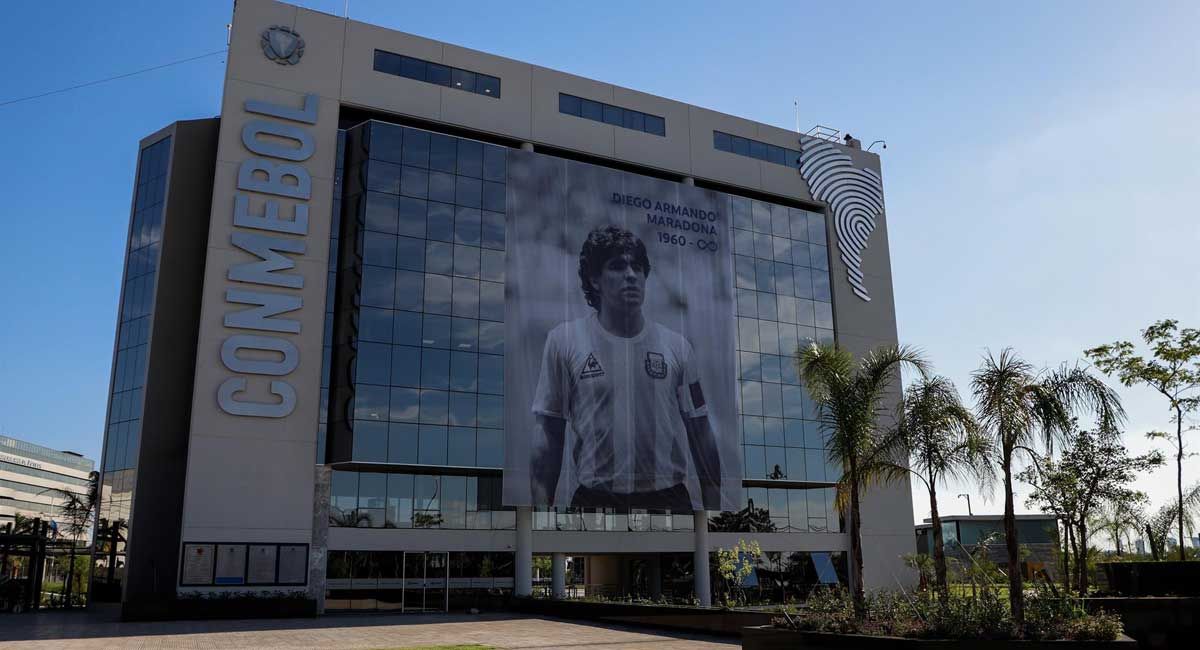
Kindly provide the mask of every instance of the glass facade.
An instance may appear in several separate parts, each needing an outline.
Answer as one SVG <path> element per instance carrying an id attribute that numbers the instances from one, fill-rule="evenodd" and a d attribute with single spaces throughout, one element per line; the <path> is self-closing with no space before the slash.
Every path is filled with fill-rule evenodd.
<path id="1" fill-rule="evenodd" d="M 382 122 L 371 122 L 346 133 L 340 252 L 332 314 L 332 356 L 331 461 L 394 465 L 397 473 L 335 471 L 331 525 L 388 528 L 512 529 L 515 513 L 499 504 L 499 470 L 503 465 L 503 384 L 506 148 Z M 834 335 L 824 215 L 740 197 L 731 197 L 737 299 L 739 408 L 746 477 L 746 507 L 739 512 L 713 513 L 712 530 L 736 532 L 837 532 L 842 529 L 832 501 L 841 469 L 827 460 L 821 431 L 792 359 L 796 349 L 810 341 L 832 342 Z M 534 527 L 541 530 L 691 531 L 692 512 L 577 510 L 535 509 Z"/>
<path id="2" fill-rule="evenodd" d="M 567 94 L 559 93 L 559 112 L 565 114 L 651 134 L 665 137 L 665 119 L 661 117 Z"/>
<path id="3" fill-rule="evenodd" d="M 497 77 L 380 50 L 374 50 L 374 70 L 384 73 L 491 97 L 500 98 L 501 80 Z"/>
<path id="4" fill-rule="evenodd" d="M 95 581 L 116 585 L 121 581 L 124 562 L 124 531 L 128 526 L 140 438 L 145 434 L 141 429 L 142 404 L 154 301 L 155 281 L 159 260 L 171 138 L 167 137 L 141 149 L 119 310 L 116 347 L 113 365 L 107 423 L 102 461 L 101 498 L 97 531 L 98 557 L 106 557 L 107 566 L 97 567 Z"/>
<path id="5" fill-rule="evenodd" d="M 800 151 L 788 148 L 781 147 L 763 142 L 729 134 L 721 131 L 713 131 L 714 148 L 718 150 L 754 158 L 768 162 L 795 167 L 799 164 Z"/>

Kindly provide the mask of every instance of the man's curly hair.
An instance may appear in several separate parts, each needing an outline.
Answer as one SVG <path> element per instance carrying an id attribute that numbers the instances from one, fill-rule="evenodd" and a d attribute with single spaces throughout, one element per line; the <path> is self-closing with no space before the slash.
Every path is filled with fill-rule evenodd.
<path id="1" fill-rule="evenodd" d="M 587 304 L 593 308 L 599 310 L 600 294 L 591 284 L 591 279 L 600 273 L 605 262 L 611 258 L 619 255 L 630 254 L 635 264 L 641 265 L 647 278 L 650 273 L 651 267 L 644 243 L 631 232 L 614 225 L 594 228 L 589 234 L 580 251 L 578 272 Z"/>

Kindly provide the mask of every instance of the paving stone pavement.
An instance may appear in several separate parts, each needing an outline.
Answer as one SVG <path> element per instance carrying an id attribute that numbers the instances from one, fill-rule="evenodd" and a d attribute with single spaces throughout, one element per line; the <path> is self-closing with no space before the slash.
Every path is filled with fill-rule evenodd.
<path id="1" fill-rule="evenodd" d="M 659 650 L 729 650 L 740 645 L 738 640 L 513 614 L 453 615 L 335 615 L 314 619 L 284 619 L 224 621 L 118 622 L 114 611 L 97 612 L 50 612 L 16 615 L 0 615 L 0 649 L 39 648 L 85 649 L 151 648 L 217 650 L 229 648 L 350 648 L 375 649 L 477 643 L 502 649 Z"/>

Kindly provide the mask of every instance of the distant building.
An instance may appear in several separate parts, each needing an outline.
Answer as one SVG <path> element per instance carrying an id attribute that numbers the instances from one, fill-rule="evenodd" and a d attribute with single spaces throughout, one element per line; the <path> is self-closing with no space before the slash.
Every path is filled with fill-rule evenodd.
<path id="1" fill-rule="evenodd" d="M 58 509 L 64 499 L 55 489 L 82 494 L 87 491 L 88 477 L 95 467 L 95 462 L 75 452 L 54 450 L 37 444 L 0 435 L 0 528 L 14 521 L 17 514 L 30 518 L 61 522 Z"/>
<path id="2" fill-rule="evenodd" d="M 1007 556 L 1002 515 L 952 515 L 941 517 L 943 544 L 947 558 L 955 558 L 963 562 L 969 561 L 966 555 L 982 543 L 988 543 L 988 559 L 1004 570 L 1007 565 Z M 1052 577 L 1056 575 L 1055 549 L 1058 543 L 1058 524 L 1054 516 L 1035 514 L 1031 515 L 1016 515 L 1017 536 L 1020 545 L 1029 551 L 1022 563 L 1022 572 L 1028 578 L 1037 571 L 1044 570 Z M 928 518 L 915 526 L 917 553 L 930 554 L 933 548 L 932 526 Z"/>

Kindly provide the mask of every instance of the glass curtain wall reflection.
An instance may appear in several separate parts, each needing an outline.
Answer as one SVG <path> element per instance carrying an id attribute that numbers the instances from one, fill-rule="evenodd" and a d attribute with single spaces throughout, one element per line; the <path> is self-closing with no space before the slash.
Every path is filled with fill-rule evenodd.
<path id="1" fill-rule="evenodd" d="M 106 428 L 101 470 L 100 501 L 96 536 L 97 543 L 95 580 L 98 590 L 118 590 L 123 577 L 124 557 L 139 443 L 142 436 L 141 423 L 143 394 L 154 304 L 154 293 L 162 236 L 163 212 L 172 139 L 167 137 L 141 149 L 139 157 L 136 186 L 126 251 Z"/>

